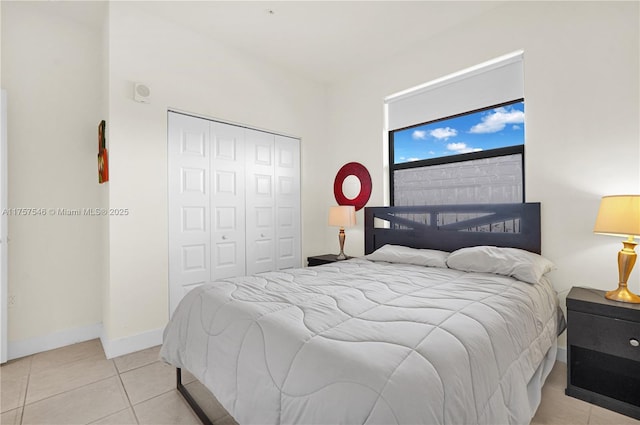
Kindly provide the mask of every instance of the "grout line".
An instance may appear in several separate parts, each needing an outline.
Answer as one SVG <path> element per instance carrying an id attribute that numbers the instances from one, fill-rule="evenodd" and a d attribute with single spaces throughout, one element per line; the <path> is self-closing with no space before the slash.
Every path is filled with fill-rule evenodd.
<path id="1" fill-rule="evenodd" d="M 107 377 L 99 379 L 95 381 L 78 386 L 43 398 L 34 401 L 27 404 L 26 401 L 26 394 L 25 397 L 25 404 L 23 404 L 23 407 L 31 406 L 40 402 L 46 400 L 59 396 L 63 394 L 83 388 L 115 377 L 117 375 L 112 375 Z"/>
<path id="2" fill-rule="evenodd" d="M 165 395 L 174 391 L 178 392 L 176 388 L 171 388 L 171 389 L 159 394 L 153 396 L 149 398 L 139 401 L 135 404 L 132 404 L 132 408 L 141 404 L 157 398 L 161 396 Z"/>
<path id="3" fill-rule="evenodd" d="M 26 384 L 25 388 L 24 397 L 22 400 L 22 406 L 21 404 L 22 409 L 20 413 L 19 423 L 20 425 L 23 423 L 25 411 L 26 401 L 29 388 L 29 386 L 31 375 L 31 369 L 33 360 L 33 356 L 30 356 L 29 367 L 28 371 Z"/>
<path id="4" fill-rule="evenodd" d="M 75 359 L 68 359 L 64 358 L 61 360 L 58 359 L 54 364 L 48 365 L 42 370 L 35 373 L 40 373 L 47 370 L 54 368 L 62 367 L 67 365 L 94 358 L 94 357 L 101 356 L 103 360 L 108 360 L 105 353 L 101 346 L 99 350 L 92 354 L 93 350 L 86 350 L 89 352 L 83 353 L 78 353 L 82 356 Z M 34 359 L 44 357 L 46 358 L 48 354 L 58 351 L 71 348 L 70 347 L 82 345 L 88 346 L 89 341 L 90 342 L 94 340 L 92 340 L 77 343 L 38 353 L 33 354 L 30 356 Z"/>
<path id="5" fill-rule="evenodd" d="M 123 381 L 122 380 L 121 373 L 118 372 L 117 376 L 124 392 L 126 397 L 129 404 L 129 407 L 131 410 L 137 423 L 139 424 L 140 422 L 137 415 L 125 385 Z M 116 369 L 117 371 L 117 367 L 116 365 Z"/>
<path id="6" fill-rule="evenodd" d="M 116 369 L 117 369 L 119 374 L 122 374 L 127 373 L 132 371 L 137 370 L 150 365 L 161 361 L 159 358 L 148 363 L 131 368 L 124 371 L 119 371 L 116 364 Z"/>
<path id="7" fill-rule="evenodd" d="M 153 396 L 147 399 L 142 400 L 136 403 L 135 406 L 136 406 L 149 401 L 155 399 L 172 392 L 177 390 L 178 389 L 172 388 L 169 390 L 164 392 Z"/>
<path id="8" fill-rule="evenodd" d="M 588 414 L 587 416 L 586 425 L 590 424 L 592 411 L 593 409 L 593 405 L 590 405 L 589 408 Z"/>
<path id="9" fill-rule="evenodd" d="M 37 371 L 33 371 L 33 368 L 30 369 L 30 374 L 38 375 L 49 372 L 52 370 L 68 368 L 83 362 L 94 361 L 109 361 L 114 362 L 110 359 L 106 359 L 104 355 L 98 354 L 88 355 L 88 356 L 69 361 L 54 364 L 46 366 L 45 368 Z M 114 365 L 115 368 L 115 362 Z"/>
<path id="10" fill-rule="evenodd" d="M 117 414 L 127 410 L 131 407 L 129 406 L 117 411 L 107 414 L 107 415 L 94 420 L 88 424 L 86 425 L 90 425 L 100 421 L 109 417 Z"/>
<path id="11" fill-rule="evenodd" d="M 137 414 L 130 399 L 129 395 L 122 379 L 121 374 L 130 371 L 121 372 L 114 358 L 110 360 L 114 366 L 118 380 L 124 393 L 128 403 L 128 407 L 131 411 L 137 424 L 140 424 Z M 102 347 L 103 351 L 104 354 L 104 347 Z M 134 370 L 133 368 L 129 370 Z M 105 356 L 106 358 L 106 353 Z M 127 409 L 122 409 L 125 410 Z"/>

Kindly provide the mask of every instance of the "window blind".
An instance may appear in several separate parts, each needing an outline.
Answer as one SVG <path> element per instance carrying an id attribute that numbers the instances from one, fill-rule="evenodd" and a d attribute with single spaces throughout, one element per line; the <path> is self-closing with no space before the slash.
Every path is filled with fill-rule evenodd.
<path id="1" fill-rule="evenodd" d="M 412 126 L 514 100 L 524 98 L 523 57 L 523 50 L 512 53 L 418 86 L 390 96 L 384 99 L 387 109 L 387 130 L 391 131 Z"/>

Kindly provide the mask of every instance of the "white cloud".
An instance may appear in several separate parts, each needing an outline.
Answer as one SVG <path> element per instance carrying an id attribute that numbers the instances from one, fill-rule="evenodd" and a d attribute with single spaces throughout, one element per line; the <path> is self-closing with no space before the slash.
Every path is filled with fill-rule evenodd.
<path id="1" fill-rule="evenodd" d="M 466 145 L 467 144 L 459 142 L 461 143 L 451 143 L 447 144 L 447 149 L 450 150 L 456 151 L 464 149 L 466 149 Z"/>
<path id="2" fill-rule="evenodd" d="M 426 131 L 422 130 L 415 130 L 412 134 L 412 138 L 415 140 L 422 140 L 426 139 L 426 135 L 427 137 Z"/>
<path id="3" fill-rule="evenodd" d="M 430 132 L 429 134 L 434 137 L 438 139 L 442 139 L 446 140 L 451 137 L 455 136 L 458 134 L 457 130 L 449 127 L 444 127 L 446 128 L 437 128 L 431 131 Z"/>
<path id="4" fill-rule="evenodd" d="M 402 156 L 398 158 L 398 161 L 403 162 L 408 162 L 421 160 L 421 158 L 415 157 L 410 157 Z"/>
<path id="5" fill-rule="evenodd" d="M 447 144 L 447 149 L 451 151 L 453 151 L 459 154 L 466 153 L 482 151 L 482 149 L 480 148 L 467 147 L 466 143 L 461 142 L 457 142 L 455 143 L 451 143 Z"/>
<path id="6" fill-rule="evenodd" d="M 518 125 L 513 125 L 512 128 L 514 130 L 518 130 L 522 128 Z"/>
<path id="7" fill-rule="evenodd" d="M 494 133 L 503 130 L 506 124 L 519 124 L 524 123 L 524 112 L 513 108 L 509 109 L 502 107 L 493 110 L 493 112 L 484 116 L 481 123 L 475 125 L 470 129 L 470 133 Z"/>

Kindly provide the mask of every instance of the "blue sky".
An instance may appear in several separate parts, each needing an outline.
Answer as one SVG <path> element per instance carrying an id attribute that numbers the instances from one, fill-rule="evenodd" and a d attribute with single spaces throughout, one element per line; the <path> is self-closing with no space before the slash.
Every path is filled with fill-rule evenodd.
<path id="1" fill-rule="evenodd" d="M 394 133 L 394 163 L 400 163 L 492 149 L 524 144 L 524 101 L 508 105 L 415 127 Z"/>

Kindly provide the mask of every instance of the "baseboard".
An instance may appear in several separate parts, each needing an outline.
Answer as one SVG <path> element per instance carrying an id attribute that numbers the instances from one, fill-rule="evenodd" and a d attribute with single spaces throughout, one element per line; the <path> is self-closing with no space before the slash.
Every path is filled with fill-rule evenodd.
<path id="1" fill-rule="evenodd" d="M 115 339 L 108 339 L 103 333 L 100 337 L 105 354 L 108 360 L 109 359 L 137 351 L 156 346 L 162 344 L 163 338 L 163 329 L 162 328 L 127 337 Z"/>
<path id="2" fill-rule="evenodd" d="M 43 336 L 21 340 L 8 342 L 8 354 L 7 359 L 10 360 L 66 346 L 73 344 L 90 340 L 100 338 L 103 328 L 101 322 L 96 324 L 54 332 Z"/>
<path id="3" fill-rule="evenodd" d="M 566 347 L 558 347 L 557 350 L 556 360 L 565 363 L 567 363 L 567 351 Z"/>

